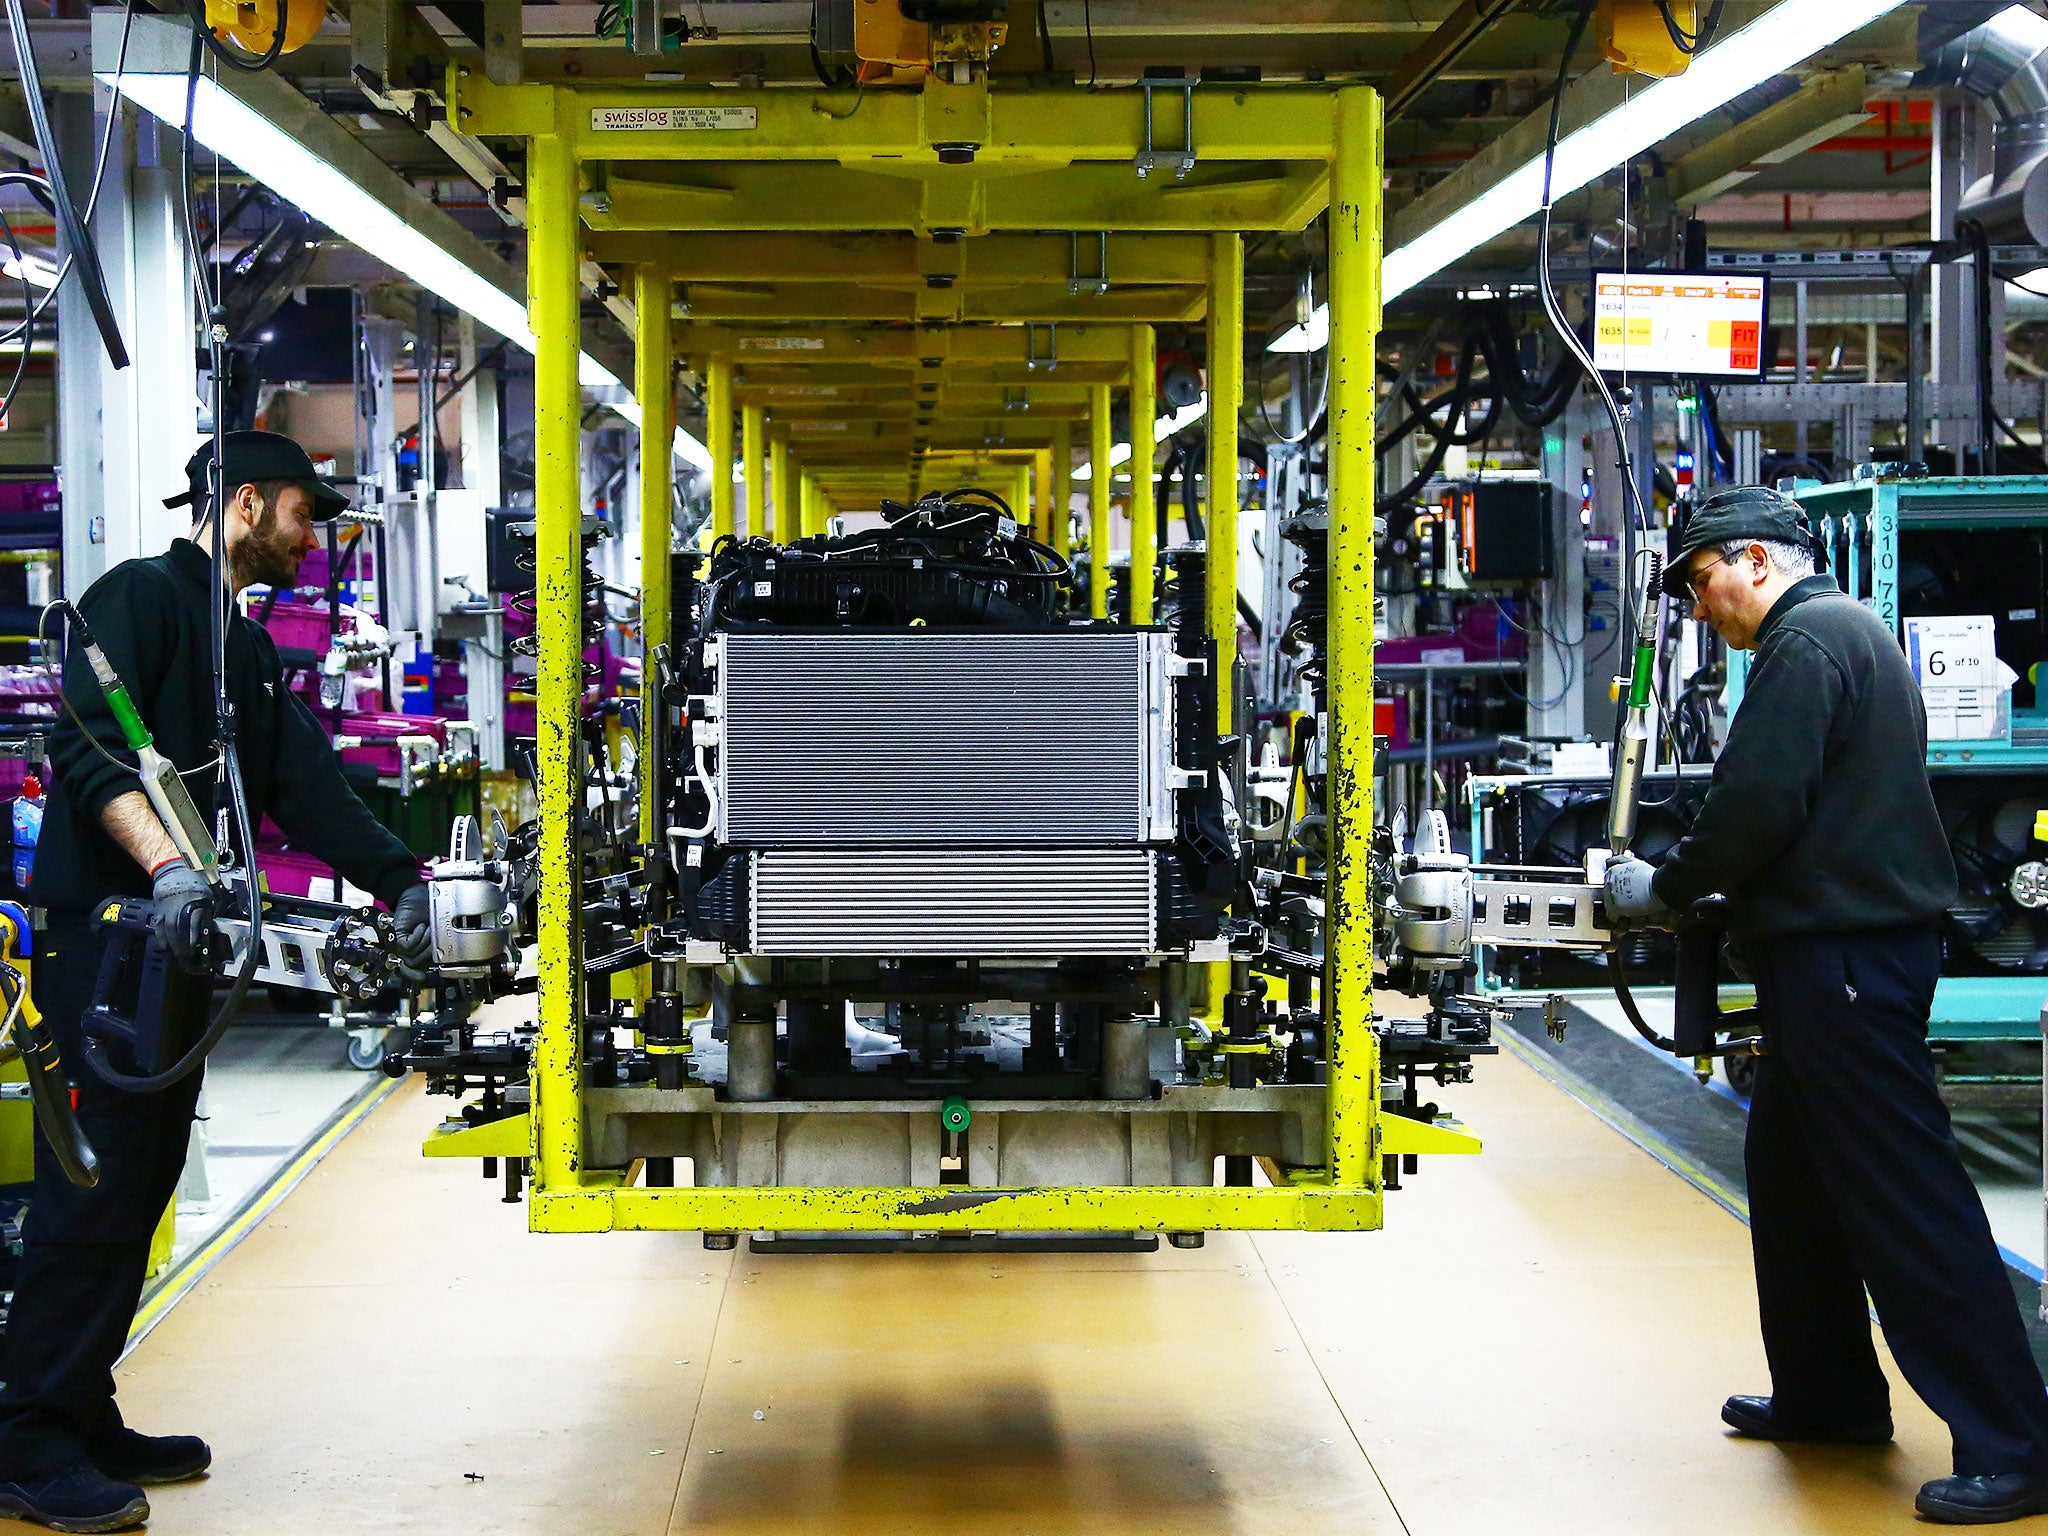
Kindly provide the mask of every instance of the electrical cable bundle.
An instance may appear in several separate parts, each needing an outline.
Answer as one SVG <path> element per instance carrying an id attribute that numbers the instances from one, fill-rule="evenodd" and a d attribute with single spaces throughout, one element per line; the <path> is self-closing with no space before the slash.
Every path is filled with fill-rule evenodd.
<path id="1" fill-rule="evenodd" d="M 721 538 L 711 552 L 698 625 L 699 641 L 717 631 L 754 625 L 818 624 L 839 627 L 890 627 L 915 623 L 1002 627 L 1042 627 L 1056 621 L 1072 591 L 1072 569 L 1065 557 L 1027 532 L 1001 497 L 980 487 L 923 495 L 914 503 L 882 502 L 885 526 L 838 536 L 812 536 L 784 546 L 764 537 Z"/>
<path id="2" fill-rule="evenodd" d="M 1432 437 L 1433 447 L 1415 475 L 1401 487 L 1376 498 L 1376 510 L 1384 514 L 1405 508 L 1440 469 L 1451 447 L 1483 444 L 1493 433 L 1505 406 L 1525 426 L 1544 427 L 1564 412 L 1586 369 L 1582 348 L 1565 353 L 1547 376 L 1532 381 L 1516 358 L 1518 343 L 1511 309 L 1504 299 L 1469 301 L 1431 331 L 1417 348 L 1406 371 L 1391 374 L 1393 396 L 1407 411 L 1375 444 L 1381 458 L 1418 429 Z M 1425 357 L 1434 357 L 1436 336 L 1454 322 L 1461 332 L 1451 387 L 1430 398 L 1422 397 L 1413 378 L 1416 365 Z M 1473 406 L 1483 400 L 1485 410 L 1474 420 Z"/>

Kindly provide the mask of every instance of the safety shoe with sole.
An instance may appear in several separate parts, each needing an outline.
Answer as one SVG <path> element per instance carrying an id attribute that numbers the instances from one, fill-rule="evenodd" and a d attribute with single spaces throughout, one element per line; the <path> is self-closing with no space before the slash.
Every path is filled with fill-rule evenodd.
<path id="1" fill-rule="evenodd" d="M 1893 1440 L 1893 1428 L 1888 1418 L 1865 1425 L 1848 1426 L 1780 1425 L 1773 1419 L 1771 1398 L 1767 1396 L 1732 1396 L 1724 1404 L 1721 1415 L 1724 1422 L 1744 1437 L 1781 1442 L 1835 1443 L 1857 1445 L 1881 1445 Z"/>
<path id="2" fill-rule="evenodd" d="M 0 1517 L 30 1522 L 61 1533 L 101 1533 L 123 1531 L 140 1527 L 149 1519 L 149 1505 L 139 1485 L 114 1481 L 85 1459 L 77 1459 L 35 1477 L 0 1482 Z"/>

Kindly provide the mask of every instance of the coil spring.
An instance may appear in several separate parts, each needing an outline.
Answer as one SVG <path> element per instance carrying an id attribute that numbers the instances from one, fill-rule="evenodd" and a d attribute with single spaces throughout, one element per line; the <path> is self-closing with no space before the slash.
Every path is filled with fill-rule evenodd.
<path id="1" fill-rule="evenodd" d="M 603 596 L 603 585 L 591 562 L 596 537 L 587 534 L 582 541 L 582 589 L 585 594 L 583 620 L 583 651 L 602 646 L 607 619 Z M 537 625 L 537 592 L 527 592 L 507 595 L 502 606 Z M 531 536 L 526 536 L 512 557 L 515 568 L 537 577 L 537 556 Z M 537 658 L 539 636 L 534 632 L 510 641 L 507 648 L 510 653 Z M 586 683 L 602 679 L 603 664 L 586 659 L 581 664 L 581 677 Z"/>
<path id="2" fill-rule="evenodd" d="M 1311 502 L 1281 528 L 1282 537 L 1302 551 L 1302 569 L 1287 583 L 1296 600 L 1280 640 L 1281 648 L 1296 659 L 1296 676 L 1309 684 L 1317 713 L 1325 708 L 1328 601 L 1328 525 L 1324 504 Z"/>

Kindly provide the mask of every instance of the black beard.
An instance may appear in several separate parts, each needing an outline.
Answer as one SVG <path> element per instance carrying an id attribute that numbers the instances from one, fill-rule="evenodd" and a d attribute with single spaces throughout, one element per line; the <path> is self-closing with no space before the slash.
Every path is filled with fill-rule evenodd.
<path id="1" fill-rule="evenodd" d="M 270 546 L 250 548 L 251 541 L 246 541 L 233 553 L 232 562 L 238 587 L 259 584 L 288 589 L 296 582 L 300 563 L 283 551 Z"/>

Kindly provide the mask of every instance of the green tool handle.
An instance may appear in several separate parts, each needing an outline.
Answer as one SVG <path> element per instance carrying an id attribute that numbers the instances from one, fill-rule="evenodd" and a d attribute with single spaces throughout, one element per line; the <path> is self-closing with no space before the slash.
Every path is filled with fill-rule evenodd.
<path id="1" fill-rule="evenodd" d="M 1632 711 L 1646 710 L 1650 702 L 1652 684 L 1656 667 L 1656 646 L 1652 637 L 1640 632 L 1635 650 L 1630 682 L 1629 707 Z"/>
<path id="2" fill-rule="evenodd" d="M 65 604 L 74 633 L 130 749 L 138 752 L 153 744 L 153 739 L 119 676 L 100 647 L 87 622 L 75 606 Z"/>

